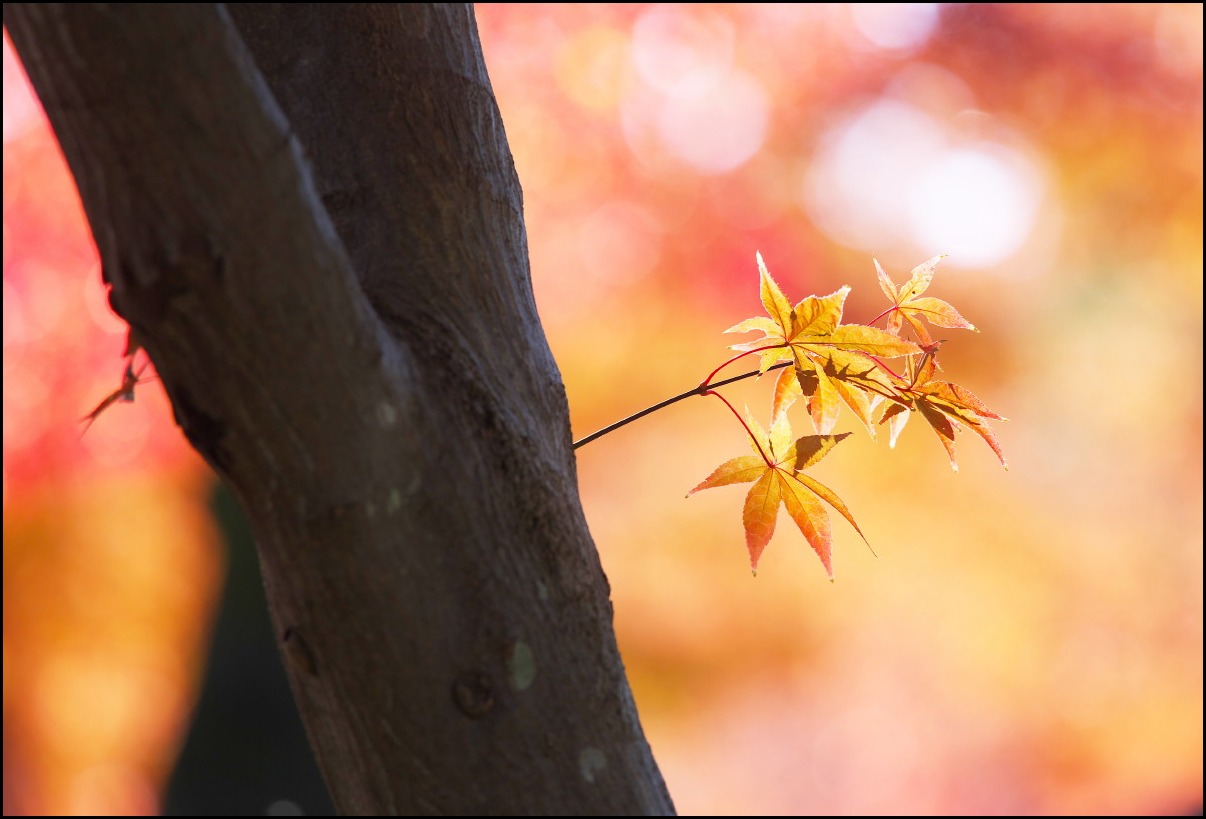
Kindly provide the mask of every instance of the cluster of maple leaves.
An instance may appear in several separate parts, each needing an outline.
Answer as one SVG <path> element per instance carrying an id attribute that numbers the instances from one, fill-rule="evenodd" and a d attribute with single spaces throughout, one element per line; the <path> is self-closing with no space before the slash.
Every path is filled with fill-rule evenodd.
<path id="1" fill-rule="evenodd" d="M 834 492 L 805 473 L 851 433 L 832 434 L 843 403 L 850 408 L 874 438 L 876 424 L 888 423 L 893 447 L 911 414 L 918 413 L 930 424 L 957 471 L 954 443 L 957 431 L 966 426 L 985 440 L 1005 467 L 1004 454 L 987 421 L 1004 419 L 987 408 L 973 393 L 954 383 L 936 380 L 940 342 L 932 339 L 921 319 L 933 326 L 976 330 L 949 302 L 923 296 L 943 255 L 915 267 L 908 281 L 898 288 L 875 260 L 880 287 L 892 304 L 871 322 L 886 319 L 886 328 L 842 323 L 843 306 L 850 289 L 847 285 L 825 297 L 809 296 L 792 307 L 758 255 L 761 300 L 768 315 L 746 319 L 725 332 L 733 333 L 761 332 L 763 337 L 730 346 L 739 353 L 716 369 L 695 389 L 648 409 L 575 443 L 575 448 L 623 424 L 689 395 L 713 395 L 725 403 L 748 433 L 754 454 L 729 459 L 687 494 L 722 485 L 752 482 L 742 514 L 752 571 L 774 532 L 781 503 L 809 542 L 832 579 L 831 524 L 822 500 L 837 511 L 867 540 L 843 501 Z M 760 355 L 759 375 L 779 368 L 773 393 L 769 431 L 764 430 L 747 410 L 744 419 L 714 387 L 733 380 L 713 383 L 712 379 L 728 365 L 752 353 Z M 85 429 L 114 402 L 131 402 L 146 364 L 136 372 L 132 364 L 139 347 L 131 331 L 125 354 L 127 361 L 121 385 L 84 418 Z M 803 397 L 817 434 L 793 438 L 786 410 Z M 899 374 L 884 361 L 905 358 Z M 902 337 L 906 324 L 915 340 Z"/>
<path id="2" fill-rule="evenodd" d="M 830 520 L 821 499 L 842 515 L 866 539 L 847 507 L 834 492 L 804 473 L 851 433 L 831 434 L 844 403 L 874 437 L 876 424 L 888 423 L 892 447 L 912 414 L 920 414 L 935 432 L 956 471 L 955 434 L 963 426 L 980 435 L 1006 467 L 1004 454 L 987 421 L 1004 419 L 987 408 L 973 393 L 954 383 L 936 380 L 940 342 L 932 339 L 921 319 L 936 327 L 976 330 L 949 302 L 923 296 L 943 255 L 915 267 L 908 282 L 897 288 L 876 260 L 879 285 L 892 304 L 871 323 L 886 319 L 886 329 L 842 322 L 843 305 L 850 290 L 848 285 L 825 297 L 809 296 L 792 307 L 758 255 L 761 300 L 769 316 L 746 319 L 725 332 L 762 332 L 763 337 L 731 346 L 740 354 L 724 363 L 701 384 L 697 394 L 714 395 L 725 403 L 744 426 L 755 453 L 727 460 L 688 494 L 727 484 L 754 482 L 744 502 L 743 521 L 752 570 L 756 573 L 758 561 L 775 528 L 780 502 L 809 542 L 832 579 Z M 717 373 L 727 365 L 751 353 L 760 355 L 759 374 L 780 368 L 774 387 L 769 433 L 747 411 L 744 419 L 723 396 L 708 387 Z M 793 439 L 786 410 L 802 397 L 818 434 Z M 899 373 L 884 361 L 905 358 Z M 907 325 L 914 341 L 901 335 Z"/>

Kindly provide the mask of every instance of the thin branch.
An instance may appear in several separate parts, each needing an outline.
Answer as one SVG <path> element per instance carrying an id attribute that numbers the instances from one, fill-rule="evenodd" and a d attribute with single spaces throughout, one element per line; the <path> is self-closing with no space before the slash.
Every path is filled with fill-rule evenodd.
<path id="1" fill-rule="evenodd" d="M 700 389 L 707 389 L 711 385 L 711 379 L 724 368 L 746 356 L 751 354 L 788 346 L 784 344 L 776 344 L 750 350 L 743 352 L 738 355 L 731 358 L 712 371 L 699 385 Z M 727 382 L 718 382 L 721 383 L 729 383 Z"/>
<path id="2" fill-rule="evenodd" d="M 711 384 L 704 383 L 690 390 L 663 401 L 618 421 L 587 436 L 573 443 L 573 448 L 576 449 L 604 435 L 665 407 L 687 398 L 698 395 L 704 395 L 712 389 L 762 374 L 762 371 L 752 371 Z M 793 363 L 788 361 L 775 364 L 768 368 L 765 372 L 789 366 Z"/>

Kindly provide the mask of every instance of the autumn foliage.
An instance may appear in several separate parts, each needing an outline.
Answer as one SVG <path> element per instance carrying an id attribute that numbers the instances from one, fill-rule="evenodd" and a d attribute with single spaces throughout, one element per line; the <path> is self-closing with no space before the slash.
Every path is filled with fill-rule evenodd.
<path id="1" fill-rule="evenodd" d="M 751 567 L 756 573 L 759 558 L 774 532 L 780 503 L 809 542 L 832 579 L 831 526 L 821 499 L 841 514 L 864 537 L 848 508 L 834 492 L 804 473 L 851 433 L 832 434 L 844 403 L 874 437 L 877 424 L 888 423 L 892 447 L 912 413 L 920 414 L 936 433 L 956 471 L 955 442 L 957 431 L 964 426 L 982 437 L 1005 467 L 1005 458 L 987 420 L 1006 420 L 987 408 L 974 394 L 957 384 L 936 379 L 940 341 L 933 341 L 922 320 L 935 327 L 976 330 L 953 306 L 937 298 L 923 297 L 943 256 L 937 256 L 917 266 L 906 283 L 897 288 L 876 260 L 880 287 L 892 304 L 873 321 L 886 320 L 886 328 L 842 323 L 844 302 L 851 288 L 845 286 L 825 297 L 808 296 L 792 307 L 758 253 L 761 300 L 768 315 L 746 319 L 725 332 L 761 332 L 763 337 L 731 346 L 741 354 L 724 363 L 701 384 L 697 394 L 712 394 L 724 402 L 744 427 L 756 454 L 736 457 L 724 463 L 690 492 L 729 484 L 753 482 L 742 513 Z M 710 384 L 720 370 L 744 356 L 760 355 L 759 375 L 778 367 L 771 405 L 769 435 L 747 411 L 744 419 Z M 793 439 L 786 411 L 802 397 L 817 433 Z M 905 364 L 895 369 L 884 361 L 902 358 Z M 903 337 L 906 326 L 914 340 Z"/>

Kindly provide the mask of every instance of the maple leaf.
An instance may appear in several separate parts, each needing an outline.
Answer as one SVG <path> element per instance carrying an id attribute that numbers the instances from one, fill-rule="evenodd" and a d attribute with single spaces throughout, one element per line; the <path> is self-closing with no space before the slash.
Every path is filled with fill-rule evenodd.
<path id="1" fill-rule="evenodd" d="M 932 326 L 977 330 L 974 326 L 960 315 L 956 309 L 947 302 L 933 297 L 920 298 L 920 294 L 926 290 L 933 278 L 936 266 L 946 255 L 938 255 L 914 268 L 909 281 L 897 288 L 877 260 L 873 260 L 881 289 L 894 305 L 887 311 L 888 317 L 887 330 L 898 337 L 905 321 L 909 324 L 923 347 L 934 342 L 918 319 L 925 318 Z"/>
<path id="2" fill-rule="evenodd" d="M 865 541 L 863 534 L 846 506 L 834 492 L 801 471 L 818 462 L 838 443 L 850 434 L 803 436 L 793 441 L 791 429 L 785 412 L 775 418 L 768 435 L 746 411 L 746 424 L 755 454 L 733 458 L 720 466 L 702 482 L 689 492 L 688 496 L 703 489 L 738 483 L 753 482 L 744 506 L 743 521 L 752 570 L 756 573 L 758 561 L 774 531 L 781 503 L 821 560 L 829 577 L 833 576 L 831 560 L 831 527 L 828 514 L 818 499 L 822 499 L 845 517 Z"/>
<path id="3" fill-rule="evenodd" d="M 893 358 L 921 352 L 920 347 L 876 327 L 841 323 L 844 302 L 850 290 L 847 285 L 824 297 L 808 296 L 792 307 L 767 269 L 760 252 L 757 257 L 760 276 L 760 295 L 768 316 L 747 319 L 728 329 L 728 333 L 763 332 L 763 338 L 731 345 L 732 349 L 743 352 L 760 352 L 760 372 L 783 360 L 791 360 L 800 384 L 816 385 L 800 394 L 809 395 L 810 412 L 819 434 L 829 434 L 836 423 L 841 400 L 851 407 L 864 423 L 868 423 L 868 410 L 862 390 L 870 388 L 865 382 L 878 383 L 883 390 L 893 391 L 891 383 L 882 374 L 877 378 L 867 374 L 874 370 L 879 358 Z M 791 388 L 781 373 L 772 416 L 778 416 L 783 401 L 789 397 Z M 864 374 L 859 389 L 850 389 L 850 382 L 858 374 Z"/>
<path id="4" fill-rule="evenodd" d="M 756 256 L 759 268 L 761 298 L 769 317 L 756 317 L 747 319 L 728 329 L 725 333 L 764 332 L 763 338 L 731 345 L 731 349 L 748 352 L 762 349 L 761 369 L 764 373 L 772 364 L 803 354 L 823 356 L 831 349 L 887 358 L 919 353 L 918 346 L 875 327 L 853 324 L 841 324 L 844 302 L 851 289 L 847 285 L 824 297 L 808 296 L 792 307 L 767 269 L 760 253 Z"/>
<path id="5" fill-rule="evenodd" d="M 1008 468 L 1004 453 L 986 420 L 1009 420 L 991 411 L 970 391 L 954 383 L 932 380 L 938 369 L 935 354 L 941 342 L 936 342 L 927 346 L 921 362 L 915 369 L 911 383 L 900 391 L 903 400 L 887 405 L 879 423 L 890 422 L 890 447 L 894 445 L 908 418 L 909 410 L 919 412 L 934 430 L 947 453 L 954 471 L 958 471 L 954 447 L 955 437 L 961 424 L 981 436 L 997 456 L 1003 467 Z"/>
<path id="6" fill-rule="evenodd" d="M 876 362 L 860 354 L 839 350 L 829 350 L 822 362 L 812 358 L 796 369 L 784 369 L 777 378 L 772 400 L 772 420 L 801 397 L 807 397 L 807 407 L 818 433 L 828 434 L 836 423 L 839 409 L 839 399 L 851 409 L 873 438 L 875 433 L 872 411 L 877 401 L 887 397 L 896 400 L 898 389 L 891 376 L 882 370 Z"/>

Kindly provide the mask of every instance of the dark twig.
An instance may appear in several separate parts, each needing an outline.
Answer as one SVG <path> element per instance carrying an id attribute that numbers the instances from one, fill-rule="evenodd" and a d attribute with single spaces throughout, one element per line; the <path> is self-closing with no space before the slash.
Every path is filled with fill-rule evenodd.
<path id="1" fill-rule="evenodd" d="M 665 407 L 687 398 L 698 395 L 704 395 L 715 388 L 759 375 L 761 371 L 752 371 L 710 384 L 704 383 L 690 390 L 675 396 L 638 412 L 597 431 L 573 443 L 573 448 L 576 449 L 604 435 Z M 792 365 L 791 360 L 773 365 L 766 370 L 768 371 Z"/>

